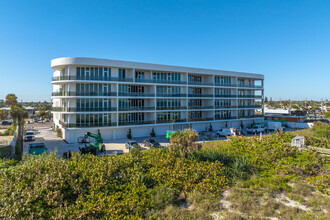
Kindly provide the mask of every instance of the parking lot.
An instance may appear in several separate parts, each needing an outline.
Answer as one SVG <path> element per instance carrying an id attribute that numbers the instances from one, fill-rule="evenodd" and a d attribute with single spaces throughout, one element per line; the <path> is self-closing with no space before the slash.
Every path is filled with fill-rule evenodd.
<path id="1" fill-rule="evenodd" d="M 64 152 L 68 152 L 69 150 L 72 152 L 77 152 L 79 149 L 79 147 L 83 147 L 86 144 L 77 144 L 79 143 L 71 144 L 67 143 L 57 136 L 56 132 L 52 130 L 50 122 L 41 122 L 37 123 L 26 124 L 26 126 L 30 126 L 30 128 L 34 130 L 35 134 L 35 141 L 29 142 L 24 142 L 24 153 L 28 153 L 29 144 L 34 143 L 40 143 L 40 142 L 45 144 L 48 150 L 48 152 L 52 152 L 57 151 L 58 155 L 63 155 Z M 117 139 L 109 141 L 105 140 L 104 143 L 107 155 L 112 154 L 128 153 L 128 151 L 125 147 L 125 143 L 130 139 Z M 218 140 L 226 140 L 226 137 L 218 137 L 215 130 L 211 132 L 199 132 L 200 138 L 199 142 Z M 153 137 L 157 141 L 163 146 L 169 146 L 169 141 L 164 135 Z M 140 144 L 144 141 L 143 140 L 151 137 L 146 137 L 134 138 L 132 139 Z M 245 136 L 254 136 L 254 134 L 245 134 Z M 286 128 L 285 131 L 290 131 L 291 129 Z M 89 140 L 93 143 L 93 138 Z"/>

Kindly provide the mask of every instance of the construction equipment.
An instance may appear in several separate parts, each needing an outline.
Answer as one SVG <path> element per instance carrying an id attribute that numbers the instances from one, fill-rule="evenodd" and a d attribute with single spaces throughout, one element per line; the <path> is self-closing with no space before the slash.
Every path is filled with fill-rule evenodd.
<path id="1" fill-rule="evenodd" d="M 105 151 L 105 147 L 103 143 L 103 136 L 102 138 L 101 134 L 96 134 L 89 132 L 87 132 L 83 138 L 83 140 L 87 140 L 89 137 L 94 139 L 94 143 L 90 144 L 89 145 L 81 148 L 79 146 L 80 153 L 86 155 L 84 154 L 89 154 L 98 155 L 103 154 Z"/>

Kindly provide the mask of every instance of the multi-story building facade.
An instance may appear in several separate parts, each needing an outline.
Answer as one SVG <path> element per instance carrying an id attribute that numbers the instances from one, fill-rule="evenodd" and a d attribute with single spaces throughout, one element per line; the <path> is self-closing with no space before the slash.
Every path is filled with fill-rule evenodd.
<path id="1" fill-rule="evenodd" d="M 55 71 L 52 78 L 53 90 L 52 96 L 54 121 L 56 128 L 62 129 L 64 139 L 69 143 L 73 143 L 87 131 L 95 132 L 100 131 L 105 140 L 125 138 L 130 127 L 133 137 L 140 137 L 149 136 L 152 128 L 157 135 L 165 135 L 168 130 L 190 128 L 200 131 L 206 131 L 211 125 L 214 130 L 227 126 L 238 127 L 263 120 L 263 91 L 264 75 L 256 74 L 206 69 L 143 63 L 89 58 L 80 58 L 70 57 L 68 58 L 60 58 L 52 60 L 51 65 Z"/>

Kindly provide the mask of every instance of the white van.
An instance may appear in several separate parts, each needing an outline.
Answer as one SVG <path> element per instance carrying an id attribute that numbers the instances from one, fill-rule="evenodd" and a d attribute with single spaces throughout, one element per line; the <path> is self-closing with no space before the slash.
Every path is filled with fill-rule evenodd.
<path id="1" fill-rule="evenodd" d="M 267 130 L 272 131 L 277 131 L 275 130 L 279 131 L 284 129 L 283 128 L 281 122 L 268 122 L 267 125 Z"/>
<path id="2" fill-rule="evenodd" d="M 218 132 L 217 130 L 217 134 L 220 138 L 220 136 L 235 136 L 236 129 L 234 128 L 221 128 Z"/>

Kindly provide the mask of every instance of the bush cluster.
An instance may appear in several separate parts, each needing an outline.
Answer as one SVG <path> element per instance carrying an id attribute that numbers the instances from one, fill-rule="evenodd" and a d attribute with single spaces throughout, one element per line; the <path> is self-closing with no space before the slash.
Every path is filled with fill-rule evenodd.
<path id="1" fill-rule="evenodd" d="M 190 191 L 198 191 L 202 193 L 211 193 L 218 196 L 227 185 L 229 180 L 223 175 L 224 168 L 220 162 L 209 162 L 205 161 L 197 162 L 183 158 L 166 150 L 150 150 L 132 154 L 109 157 L 99 157 L 88 155 L 83 158 L 78 154 L 74 154 L 71 160 L 58 159 L 54 154 L 28 157 L 13 165 L 3 162 L 0 178 L 0 216 L 7 219 L 16 218 L 47 218 L 52 217 L 62 219 L 93 218 L 112 218 L 123 219 L 146 217 L 151 209 L 158 210 L 170 205 L 174 205 L 180 196 L 185 197 Z"/>

